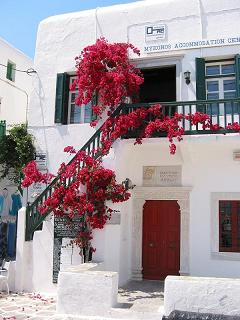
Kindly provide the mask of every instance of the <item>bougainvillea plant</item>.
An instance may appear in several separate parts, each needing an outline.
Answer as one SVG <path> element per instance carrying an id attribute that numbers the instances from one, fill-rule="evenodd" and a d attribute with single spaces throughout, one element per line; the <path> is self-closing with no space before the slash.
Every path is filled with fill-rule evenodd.
<path id="1" fill-rule="evenodd" d="M 102 126 L 101 145 L 97 150 L 92 150 L 91 154 L 81 151 L 77 151 L 71 146 L 65 147 L 64 151 L 75 155 L 69 164 L 62 163 L 58 172 L 59 177 L 52 193 L 42 204 L 38 209 L 42 215 L 53 211 L 55 216 L 67 217 L 69 221 L 75 218 L 80 218 L 78 235 L 74 241 L 85 254 L 85 261 L 88 261 L 89 252 L 94 250 L 91 245 L 93 229 L 102 229 L 110 217 L 113 211 L 106 203 L 110 201 L 114 203 L 128 201 L 130 194 L 123 184 L 117 183 L 114 171 L 104 167 L 103 162 L 104 156 L 108 154 L 110 149 L 115 141 L 129 132 L 136 129 L 139 134 L 134 144 L 141 144 L 143 139 L 152 137 L 161 132 L 165 133 L 169 141 L 170 153 L 175 155 L 176 149 L 175 141 L 182 141 L 184 133 L 183 121 L 188 121 L 192 126 L 201 125 L 205 129 L 217 131 L 221 129 L 220 125 L 212 124 L 209 115 L 199 112 L 192 114 L 185 115 L 177 113 L 170 117 L 165 115 L 162 106 L 158 104 L 152 106 L 136 108 L 134 111 L 113 116 L 112 112 L 127 97 L 135 98 L 138 94 L 139 88 L 143 81 L 140 71 L 131 64 L 128 57 L 129 50 L 139 55 L 139 51 L 130 44 L 120 43 L 110 44 L 104 39 L 98 39 L 96 44 L 86 47 L 76 59 L 77 77 L 72 89 L 78 88 L 78 96 L 75 103 L 80 106 L 91 101 L 94 95 L 98 96 L 98 103 L 92 108 L 99 120 L 104 110 L 108 110 L 108 117 Z M 53 176 L 49 174 L 45 175 L 38 171 L 35 162 L 30 162 L 23 171 L 25 175 L 22 186 L 27 187 L 36 182 L 48 183 Z M 240 126 L 237 122 L 229 125 L 226 129 L 233 129 L 240 132 Z M 72 183 L 66 183 L 69 179 Z"/>
<path id="2" fill-rule="evenodd" d="M 127 43 L 109 43 L 103 38 L 99 38 L 95 44 L 85 47 L 82 51 L 80 55 L 75 58 L 76 62 L 76 79 L 73 83 L 71 89 L 75 90 L 78 87 L 78 95 L 76 99 L 76 104 L 80 106 L 88 103 L 92 101 L 94 96 L 96 96 L 97 103 L 92 108 L 96 116 L 100 117 L 108 105 L 108 112 L 114 111 L 113 110 L 128 97 L 133 97 L 138 95 L 139 87 L 144 81 L 139 69 L 135 68 L 133 64 L 130 63 L 128 55 L 131 50 L 135 55 L 140 55 L 140 51 L 131 44 Z"/>

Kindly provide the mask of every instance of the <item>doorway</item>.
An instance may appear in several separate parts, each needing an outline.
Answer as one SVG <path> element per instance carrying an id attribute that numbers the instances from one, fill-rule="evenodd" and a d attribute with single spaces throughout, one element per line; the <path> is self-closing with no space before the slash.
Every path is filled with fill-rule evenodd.
<path id="1" fill-rule="evenodd" d="M 173 200 L 147 200 L 144 205 L 143 214 L 143 236 L 142 255 L 143 277 L 144 279 L 155 280 L 164 280 L 169 275 L 179 275 L 180 265 L 180 213 L 177 201 Z"/>
<path id="2" fill-rule="evenodd" d="M 144 77 L 144 83 L 140 87 L 140 103 L 165 102 L 176 101 L 176 65 L 172 66 L 167 66 L 155 68 L 142 68 L 141 71 Z"/>

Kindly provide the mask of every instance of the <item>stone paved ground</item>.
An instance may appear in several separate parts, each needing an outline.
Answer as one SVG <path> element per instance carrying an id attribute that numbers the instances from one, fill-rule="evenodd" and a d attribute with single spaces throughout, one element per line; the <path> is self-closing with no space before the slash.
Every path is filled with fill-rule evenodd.
<path id="1" fill-rule="evenodd" d="M 146 280 L 141 281 L 131 281 L 127 283 L 127 285 L 119 289 L 119 293 L 118 300 L 120 307 L 127 308 L 133 311 L 142 312 L 158 312 L 159 308 L 163 310 L 164 288 L 164 281 Z"/>
<path id="2" fill-rule="evenodd" d="M 147 315 L 147 314 L 159 312 L 163 306 L 163 282 L 157 281 L 130 281 L 127 285 L 119 289 L 118 304 L 115 309 L 113 307 L 110 318 L 121 318 L 130 319 L 130 315 L 134 313 Z M 12 293 L 9 296 L 3 293 L 0 293 L 0 320 L 73 320 L 77 318 L 60 316 L 56 315 L 56 298 L 53 296 L 49 296 L 37 294 L 21 293 L 16 294 Z M 160 320 L 160 317 L 156 318 Z"/>
<path id="3" fill-rule="evenodd" d="M 33 294 L 21 293 L 15 294 L 11 293 L 8 297 L 6 294 L 0 293 L 0 320 L 45 320 L 52 319 L 55 313 L 56 303 L 56 298 L 47 296 L 42 296 L 39 294 Z"/>

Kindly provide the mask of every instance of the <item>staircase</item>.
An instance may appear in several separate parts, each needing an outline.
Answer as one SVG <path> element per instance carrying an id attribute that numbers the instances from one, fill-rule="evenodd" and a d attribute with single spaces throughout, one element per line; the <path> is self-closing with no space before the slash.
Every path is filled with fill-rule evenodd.
<path id="1" fill-rule="evenodd" d="M 51 196 L 54 191 L 55 187 L 60 180 L 60 176 L 57 176 L 37 198 L 31 204 L 27 202 L 26 213 L 26 222 L 25 237 L 25 241 L 31 241 L 33 238 L 34 231 L 38 230 L 42 230 L 42 224 L 45 219 L 51 212 L 50 210 L 44 214 L 40 213 L 37 208 L 50 196 Z M 85 144 L 79 151 L 84 151 L 89 155 L 93 155 L 93 150 L 99 149 L 101 146 L 101 140 L 103 124 Z M 120 105 L 112 114 L 111 116 L 114 117 L 121 114 L 126 111 L 125 105 Z M 66 180 L 66 188 L 72 183 L 73 179 L 70 178 Z M 99 152 L 94 155 L 94 159 L 98 159 L 101 155 Z M 71 164 L 74 160 L 76 156 L 75 155 L 68 164 Z M 84 163 L 81 163 L 81 167 L 84 166 Z"/>
<path id="2" fill-rule="evenodd" d="M 205 100 L 198 101 L 168 102 L 159 103 L 162 105 L 162 110 L 163 114 L 171 117 L 176 111 L 185 115 L 195 113 L 196 110 L 207 113 L 210 117 L 213 123 L 221 125 L 222 129 L 216 132 L 208 129 L 203 129 L 197 126 L 199 125 L 193 126 L 188 120 L 183 120 L 182 123 L 186 135 L 207 134 L 225 134 L 230 132 L 234 132 L 234 130 L 226 130 L 228 123 L 239 122 L 240 124 L 240 98 L 233 99 Z M 50 210 L 46 214 L 42 215 L 37 209 L 53 192 L 56 185 L 61 179 L 58 175 L 39 196 L 35 200 L 32 204 L 27 203 L 26 214 L 26 219 L 25 240 L 29 241 L 33 239 L 34 231 L 42 229 L 42 224 L 45 218 L 50 214 Z M 86 143 L 80 150 L 92 155 L 92 151 L 101 147 L 102 125 Z M 112 113 L 111 117 L 123 114 L 127 114 L 135 110 L 136 108 L 143 107 L 147 108 L 156 103 L 142 104 L 134 104 L 130 105 L 122 104 Z M 137 138 L 142 128 L 138 129 L 129 129 L 128 133 L 121 138 Z M 156 137 L 162 137 L 166 136 L 166 132 L 161 132 L 156 135 Z M 66 186 L 68 186 L 72 183 L 72 179 L 70 177 L 66 182 Z M 94 155 L 95 160 L 102 155 L 99 152 Z M 153 117 L 148 117 L 145 121 L 151 121 Z M 74 159 L 74 158 L 68 163 L 70 164 Z"/>

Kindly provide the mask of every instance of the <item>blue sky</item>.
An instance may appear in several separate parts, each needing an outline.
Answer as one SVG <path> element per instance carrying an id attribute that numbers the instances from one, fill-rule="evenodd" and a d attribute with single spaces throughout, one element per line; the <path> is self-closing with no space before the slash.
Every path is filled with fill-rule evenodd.
<path id="1" fill-rule="evenodd" d="M 83 10 L 106 6 L 114 4 L 134 2 L 134 0 L 0 0 L 0 36 L 32 58 L 34 55 L 35 45 L 37 29 L 39 22 L 45 18 L 53 15 Z"/>

